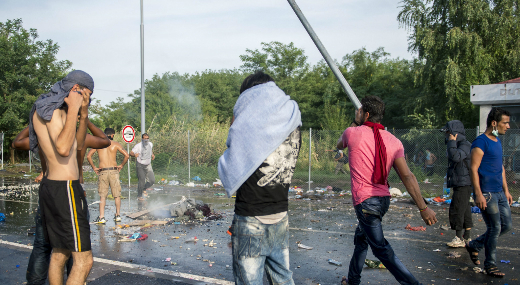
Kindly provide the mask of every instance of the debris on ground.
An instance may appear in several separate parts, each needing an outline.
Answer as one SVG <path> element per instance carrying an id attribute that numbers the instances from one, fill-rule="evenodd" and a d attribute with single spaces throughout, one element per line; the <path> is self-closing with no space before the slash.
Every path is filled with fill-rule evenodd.
<path id="1" fill-rule="evenodd" d="M 473 270 L 475 273 L 485 273 L 484 269 L 483 269 L 479 267 L 474 267 Z"/>
<path id="2" fill-rule="evenodd" d="M 386 268 L 382 262 L 380 261 L 375 260 L 365 259 L 364 263 L 370 268 L 379 269 L 386 269 Z"/>
<path id="3" fill-rule="evenodd" d="M 461 257 L 461 254 L 458 252 L 454 251 L 450 251 L 447 255 L 448 255 L 448 258 L 457 258 Z"/>
<path id="4" fill-rule="evenodd" d="M 476 207 L 478 206 L 475 206 L 471 207 L 471 212 L 474 213 L 481 213 L 480 208 Z"/>
<path id="5" fill-rule="evenodd" d="M 338 261 L 332 259 L 328 259 L 328 263 L 334 265 L 338 266 L 342 266 L 342 263 Z"/>
<path id="6" fill-rule="evenodd" d="M 189 239 L 184 242 L 186 243 L 190 243 L 191 242 L 195 243 L 199 240 L 196 236 L 193 238 Z"/>
<path id="7" fill-rule="evenodd" d="M 393 187 L 389 189 L 389 190 L 391 197 L 402 197 L 403 195 L 401 191 L 397 188 L 393 188 Z"/>
<path id="8" fill-rule="evenodd" d="M 298 248 L 309 250 L 311 250 L 314 248 L 309 246 L 304 245 L 300 242 L 298 240 L 297 244 Z"/>
<path id="9" fill-rule="evenodd" d="M 426 228 L 423 226 L 419 226 L 413 227 L 409 224 L 406 224 L 408 225 L 404 228 L 411 231 L 426 231 Z"/>
<path id="10" fill-rule="evenodd" d="M 124 237 L 118 240 L 121 242 L 127 242 L 140 241 L 144 240 L 148 238 L 148 236 L 147 234 L 139 233 L 134 233 L 134 234 Z"/>
<path id="11" fill-rule="evenodd" d="M 216 179 L 216 180 L 217 181 L 213 182 L 213 186 L 218 188 L 223 187 L 223 185 L 220 179 Z"/>
<path id="12" fill-rule="evenodd" d="M 510 262 L 510 260 L 501 260 L 501 263 L 504 263 L 509 264 Z"/>
<path id="13" fill-rule="evenodd" d="M 441 225 L 440 228 L 442 230 L 448 230 L 451 228 L 449 226 L 445 225 Z"/>

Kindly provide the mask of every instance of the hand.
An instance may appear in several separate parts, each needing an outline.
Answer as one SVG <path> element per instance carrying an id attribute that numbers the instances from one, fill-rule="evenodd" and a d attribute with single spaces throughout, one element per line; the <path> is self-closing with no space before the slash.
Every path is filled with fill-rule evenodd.
<path id="1" fill-rule="evenodd" d="M 430 226 L 436 223 L 437 221 L 435 212 L 428 207 L 427 209 L 421 212 L 420 213 L 422 218 L 426 224 Z"/>
<path id="2" fill-rule="evenodd" d="M 135 154 L 136 159 L 139 155 L 139 153 L 135 153 Z"/>
<path id="3" fill-rule="evenodd" d="M 450 133 L 449 136 L 448 140 L 451 140 L 456 141 L 456 139 L 458 135 L 457 133 L 454 137 L 453 134 Z"/>
<path id="4" fill-rule="evenodd" d="M 76 91 L 70 91 L 68 96 L 64 99 L 64 101 L 67 105 L 70 111 L 76 109 L 74 110 L 79 110 L 82 104 L 83 100 L 83 95 L 79 93 Z"/>
<path id="5" fill-rule="evenodd" d="M 123 167 L 124 166 L 119 165 L 117 166 L 116 167 L 119 172 L 120 172 Z"/>
<path id="6" fill-rule="evenodd" d="M 40 183 L 43 177 L 43 172 L 42 172 L 35 178 L 35 182 Z"/>
<path id="7" fill-rule="evenodd" d="M 510 193 L 506 193 L 506 197 L 509 203 L 509 205 L 512 205 L 513 201 L 513 198 L 511 194 Z"/>
<path id="8" fill-rule="evenodd" d="M 487 207 L 487 203 L 485 197 L 481 194 L 479 195 L 477 195 L 475 199 L 475 202 L 478 208 L 482 209 L 480 210 L 485 210 Z"/>
<path id="9" fill-rule="evenodd" d="M 95 168 L 93 169 L 96 174 L 99 175 L 101 171 L 101 169 L 99 168 Z"/>
<path id="10" fill-rule="evenodd" d="M 156 159 L 155 158 L 155 155 L 153 153 L 151 156 L 152 160 Z"/>
<path id="11" fill-rule="evenodd" d="M 80 114 L 82 118 L 88 118 L 88 109 L 90 101 L 90 98 L 91 92 L 86 89 L 82 89 L 84 90 L 81 90 L 81 95 L 83 96 L 83 100 L 81 105 Z"/>

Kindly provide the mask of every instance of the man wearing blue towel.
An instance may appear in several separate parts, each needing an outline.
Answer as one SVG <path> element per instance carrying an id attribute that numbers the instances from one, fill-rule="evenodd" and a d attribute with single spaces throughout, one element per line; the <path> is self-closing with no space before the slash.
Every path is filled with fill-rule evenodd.
<path id="1" fill-rule="evenodd" d="M 226 144 L 228 148 L 219 160 L 218 171 L 224 187 L 229 197 L 236 192 L 235 213 L 231 228 L 232 238 L 233 272 L 236 284 L 263 284 L 263 272 L 265 271 L 270 284 L 294 284 L 289 261 L 288 202 L 288 192 L 301 145 L 301 114 L 297 103 L 281 90 L 270 76 L 259 71 L 245 78 L 240 89 L 240 94 L 233 111 L 233 119 Z"/>

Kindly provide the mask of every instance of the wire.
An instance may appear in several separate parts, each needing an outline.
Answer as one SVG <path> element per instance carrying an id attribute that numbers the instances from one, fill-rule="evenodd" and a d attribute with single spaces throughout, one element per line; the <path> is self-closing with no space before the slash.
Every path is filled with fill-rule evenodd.
<path id="1" fill-rule="evenodd" d="M 100 91 L 115 92 L 120 93 L 133 94 L 133 92 L 119 91 L 112 90 L 108 90 L 96 88 L 95 90 Z"/>

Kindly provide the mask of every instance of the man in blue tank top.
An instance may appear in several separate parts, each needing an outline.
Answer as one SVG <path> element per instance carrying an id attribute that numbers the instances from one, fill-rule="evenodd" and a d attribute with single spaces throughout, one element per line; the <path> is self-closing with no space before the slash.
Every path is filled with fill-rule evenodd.
<path id="1" fill-rule="evenodd" d="M 474 140 L 471 147 L 471 167 L 470 171 L 472 183 L 474 190 L 475 203 L 481 209 L 482 215 L 487 227 L 487 231 L 476 239 L 468 243 L 466 247 L 471 259 L 475 265 L 479 265 L 478 254 L 481 249 L 485 248 L 485 258 L 484 267 L 487 274 L 494 277 L 503 277 L 504 273 L 500 272 L 496 265 L 496 248 L 498 237 L 506 233 L 512 229 L 512 223 L 510 206 L 513 200 L 507 186 L 505 172 L 502 161 L 502 145 L 498 135 L 504 135 L 509 128 L 510 114 L 508 111 L 500 108 L 492 108 L 487 118 L 487 128 L 485 132 Z"/>

